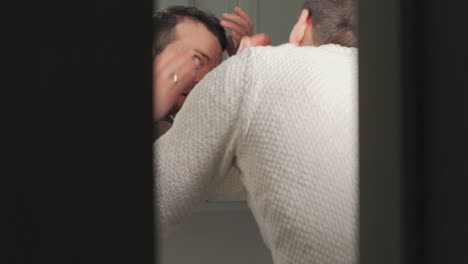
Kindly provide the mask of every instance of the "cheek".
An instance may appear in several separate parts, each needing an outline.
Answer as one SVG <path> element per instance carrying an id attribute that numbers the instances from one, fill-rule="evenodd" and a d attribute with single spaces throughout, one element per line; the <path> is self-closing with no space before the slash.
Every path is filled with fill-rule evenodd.
<path id="1" fill-rule="evenodd" d="M 201 73 L 202 77 L 203 77 L 211 71 L 221 64 L 221 60 L 219 63 L 215 63 L 211 65 L 209 65 L 203 69 L 202 68 Z"/>
<path id="2" fill-rule="evenodd" d="M 202 69 L 201 69 L 197 72 L 198 78 L 197 78 L 199 81 L 204 78 L 206 74 L 210 71 L 211 71 L 211 68 L 204 68 Z"/>
<path id="3" fill-rule="evenodd" d="M 174 111 L 177 113 L 182 107 L 185 102 L 186 98 L 186 96 L 185 96 L 179 95 L 181 96 L 178 96 L 174 105 Z"/>

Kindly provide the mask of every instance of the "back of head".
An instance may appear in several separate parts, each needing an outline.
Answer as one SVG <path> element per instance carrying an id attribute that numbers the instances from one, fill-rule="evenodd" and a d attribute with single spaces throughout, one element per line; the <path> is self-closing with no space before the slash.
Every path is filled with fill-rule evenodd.
<path id="1" fill-rule="evenodd" d="M 153 54 L 156 56 L 165 49 L 166 46 L 176 39 L 175 28 L 178 23 L 185 19 L 189 19 L 203 24 L 219 41 L 222 50 L 225 50 L 227 43 L 225 32 L 224 28 L 220 24 L 220 20 L 213 15 L 213 14 L 202 11 L 194 7 L 178 6 L 173 6 L 157 11 L 153 16 Z"/>
<path id="2" fill-rule="evenodd" d="M 357 21 L 354 6 L 357 2 L 357 0 L 305 0 L 302 9 L 308 10 L 313 20 L 313 31 L 314 41 L 316 45 L 331 44 L 336 44 L 348 47 L 357 47 L 358 42 L 357 35 L 355 31 L 357 27 Z"/>

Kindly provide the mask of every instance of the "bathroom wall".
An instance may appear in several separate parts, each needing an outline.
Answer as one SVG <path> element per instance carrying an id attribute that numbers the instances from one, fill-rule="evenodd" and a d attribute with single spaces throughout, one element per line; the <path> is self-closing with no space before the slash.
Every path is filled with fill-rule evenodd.
<path id="1" fill-rule="evenodd" d="M 188 263 L 199 264 L 238 264 L 243 263 L 268 264 L 272 264 L 272 258 L 261 237 L 257 226 L 251 214 L 244 202 L 226 202 L 212 204 L 208 203 L 194 213 L 175 233 L 170 236 L 168 240 L 163 242 L 159 252 L 159 264 L 184 264 Z"/>
<path id="2" fill-rule="evenodd" d="M 298 17 L 300 8 L 304 0 L 161 0 L 159 1 L 153 0 L 155 10 L 172 5 L 182 5 L 195 6 L 200 9 L 212 12 L 219 17 L 222 12 L 233 12 L 234 7 L 238 6 L 245 10 L 254 21 L 255 25 L 254 33 L 266 33 L 271 37 L 272 45 L 279 45 L 287 42 L 289 38 L 289 34 Z"/>

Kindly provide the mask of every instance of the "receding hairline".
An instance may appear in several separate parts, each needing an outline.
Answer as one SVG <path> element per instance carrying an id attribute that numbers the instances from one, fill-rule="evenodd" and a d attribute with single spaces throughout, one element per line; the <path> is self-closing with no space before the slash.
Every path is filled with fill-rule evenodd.
<path id="1" fill-rule="evenodd" d="M 171 34 L 173 36 L 172 40 L 168 43 L 168 45 L 175 41 L 179 39 L 179 35 L 177 31 L 177 26 L 181 24 L 182 22 L 187 21 L 191 22 L 194 24 L 200 25 L 204 27 L 216 40 L 216 42 L 219 46 L 221 51 L 223 52 L 223 48 L 222 45 L 218 39 L 218 38 L 208 27 L 208 26 L 203 23 L 203 22 L 189 16 L 186 16 L 176 15 L 177 19 L 177 22 L 172 31 Z M 196 50 L 200 53 L 210 61 L 210 57 L 202 51 Z"/>

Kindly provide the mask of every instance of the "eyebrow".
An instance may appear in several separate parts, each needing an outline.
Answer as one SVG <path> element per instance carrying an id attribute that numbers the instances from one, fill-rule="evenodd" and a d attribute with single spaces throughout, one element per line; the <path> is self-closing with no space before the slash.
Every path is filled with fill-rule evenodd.
<path id="1" fill-rule="evenodd" d="M 205 58 L 209 61 L 210 61 L 210 57 L 208 55 L 201 51 L 197 49 L 194 50 L 197 51 L 199 53 Z"/>

